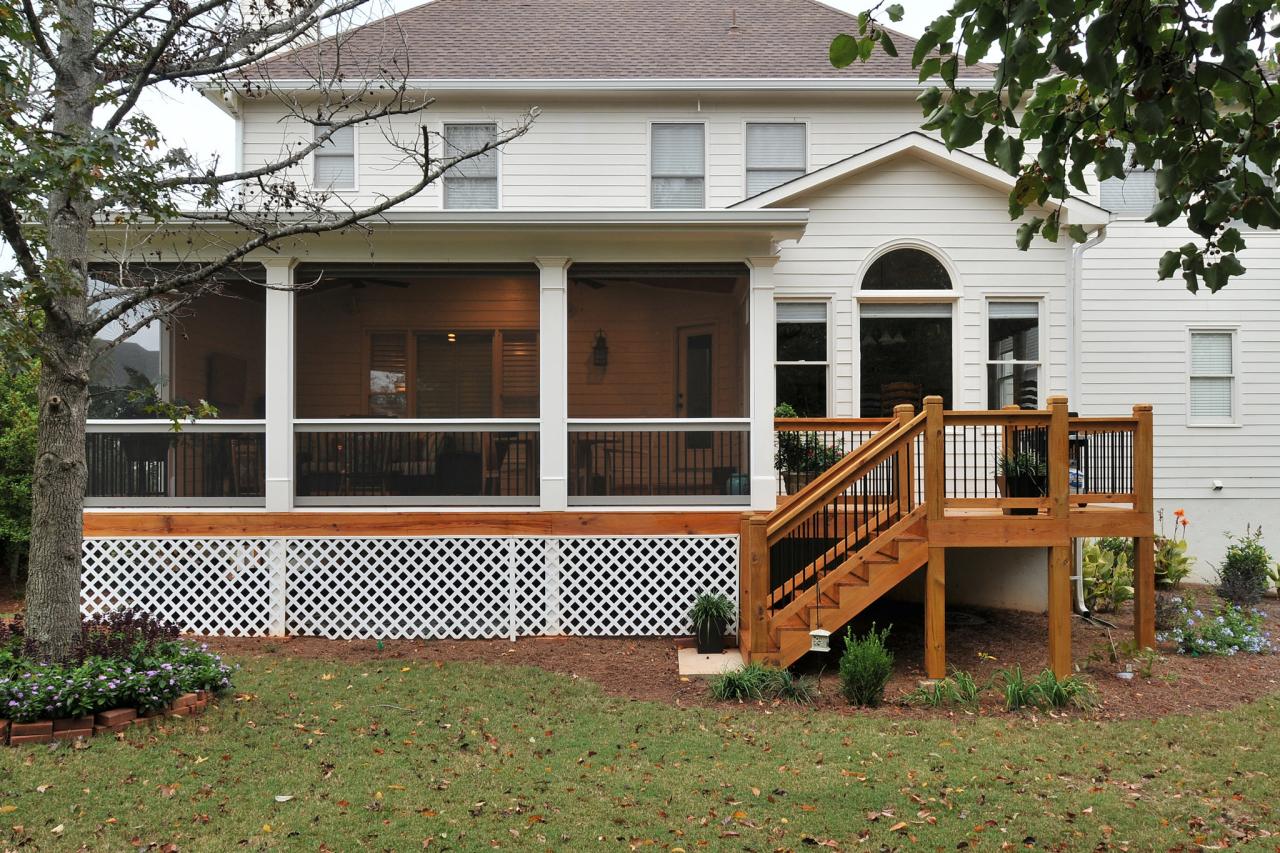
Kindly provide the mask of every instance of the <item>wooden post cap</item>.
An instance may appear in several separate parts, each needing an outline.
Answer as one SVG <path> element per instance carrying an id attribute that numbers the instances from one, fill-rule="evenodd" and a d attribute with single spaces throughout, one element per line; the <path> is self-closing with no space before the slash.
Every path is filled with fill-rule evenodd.
<path id="1" fill-rule="evenodd" d="M 1140 412 L 1150 412 L 1153 408 L 1152 404 L 1148 403 L 1139 403 L 1133 405 L 1133 410 L 1135 413 Z"/>
<path id="2" fill-rule="evenodd" d="M 913 405 L 910 403 L 903 403 L 895 406 L 893 410 L 895 417 L 901 417 L 905 415 L 909 417 L 914 415 L 915 410 Z"/>
<path id="3" fill-rule="evenodd" d="M 1068 406 L 1068 398 L 1064 395 L 1053 395 L 1048 397 L 1046 401 L 1049 406 Z"/>

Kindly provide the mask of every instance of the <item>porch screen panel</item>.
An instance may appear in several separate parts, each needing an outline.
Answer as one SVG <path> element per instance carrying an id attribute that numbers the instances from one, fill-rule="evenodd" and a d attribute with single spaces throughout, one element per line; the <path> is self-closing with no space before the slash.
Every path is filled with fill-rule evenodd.
<path id="1" fill-rule="evenodd" d="M 702 208 L 705 204 L 704 182 L 705 156 L 704 125 L 695 123 L 667 124 L 652 124 L 651 168 L 652 178 L 651 206 L 655 208 Z"/>
<path id="2" fill-rule="evenodd" d="M 749 123 L 746 127 L 746 193 L 750 197 L 801 176 L 805 173 L 806 159 L 806 126 L 799 123 Z"/>
<path id="3" fill-rule="evenodd" d="M 460 162 L 447 172 L 444 179 L 444 207 L 450 209 L 492 209 L 498 207 L 497 162 L 497 150 L 490 150 L 483 154 Z M 446 157 L 458 156 L 478 149 L 496 139 L 497 129 L 494 123 L 478 124 L 445 124 L 444 129 L 444 151 Z"/>

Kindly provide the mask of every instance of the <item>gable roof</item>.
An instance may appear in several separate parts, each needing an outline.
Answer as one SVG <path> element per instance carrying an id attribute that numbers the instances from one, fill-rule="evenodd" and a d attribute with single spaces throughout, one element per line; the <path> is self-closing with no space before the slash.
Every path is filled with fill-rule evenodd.
<path id="1" fill-rule="evenodd" d="M 898 156 L 909 153 L 951 170 L 964 174 L 979 183 L 1007 191 L 1013 188 L 1016 178 L 982 158 L 963 150 L 949 151 L 941 141 L 918 131 L 912 131 L 821 168 L 736 203 L 730 208 L 759 209 L 788 203 L 802 195 L 841 180 Z M 1067 215 L 1067 223 L 1099 228 L 1110 221 L 1110 211 L 1079 197 L 1071 196 L 1063 202 L 1047 202 L 1049 208 L 1062 208 Z"/>
<path id="2" fill-rule="evenodd" d="M 856 18 L 813 0 L 434 0 L 336 36 L 321 40 L 261 63 L 248 73 L 280 80 L 309 79 L 319 70 L 363 78 L 380 69 L 412 80 L 789 79 L 857 80 L 918 79 L 909 62 L 916 41 L 894 32 L 898 58 L 878 50 L 869 62 L 838 70 L 829 63 L 828 48 L 834 35 L 856 30 Z"/>

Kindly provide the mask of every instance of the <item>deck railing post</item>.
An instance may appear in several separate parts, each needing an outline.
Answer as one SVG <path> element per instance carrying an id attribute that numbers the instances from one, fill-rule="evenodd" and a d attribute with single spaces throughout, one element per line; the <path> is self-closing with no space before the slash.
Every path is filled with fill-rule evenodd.
<path id="1" fill-rule="evenodd" d="M 1050 515 L 1055 518 L 1066 519 L 1068 510 L 1069 474 L 1069 423 L 1068 400 L 1066 396 L 1050 396 L 1047 401 L 1050 413 L 1047 460 Z"/>
<path id="2" fill-rule="evenodd" d="M 1155 648 L 1155 592 L 1154 533 L 1134 538 L 1135 565 L 1134 578 L 1135 641 L 1138 648 Z M 1153 512 L 1154 464 L 1153 412 L 1151 404 L 1138 404 L 1133 407 L 1133 415 L 1137 422 L 1133 442 L 1133 478 L 1134 508 L 1137 513 L 1149 519 Z M 1154 521 L 1148 520 L 1148 530 L 1153 530 Z"/>
<path id="3" fill-rule="evenodd" d="M 908 439 L 897 453 L 897 481 L 895 485 L 900 517 L 912 511 L 914 494 L 913 460 L 914 442 Z M 915 412 L 913 404 L 908 403 L 895 406 L 894 413 L 899 429 L 904 426 L 913 419 Z"/>
<path id="4" fill-rule="evenodd" d="M 740 637 L 740 647 L 745 649 L 748 660 L 757 660 L 769 651 L 768 614 L 768 602 L 770 591 L 769 553 L 766 523 L 767 515 L 760 513 L 748 513 L 743 515 L 740 528 L 740 569 L 741 577 L 740 608 L 740 623 L 746 634 L 745 646 Z"/>
<path id="5" fill-rule="evenodd" d="M 1071 580 L 1072 550 L 1068 543 L 1050 546 L 1048 558 L 1048 599 L 1049 659 L 1052 670 L 1060 678 L 1068 676 L 1072 668 L 1071 634 L 1072 600 Z M 1051 517 L 1066 523 L 1068 511 L 1069 469 L 1069 422 L 1068 401 L 1065 396 L 1052 396 L 1047 399 L 1050 415 L 1047 445 L 1048 493 Z"/>
<path id="6" fill-rule="evenodd" d="M 944 514 L 946 463 L 945 456 L 943 400 L 941 396 L 932 395 L 924 398 L 925 424 L 925 461 L 924 494 L 927 510 L 927 516 L 930 521 L 941 520 Z"/>

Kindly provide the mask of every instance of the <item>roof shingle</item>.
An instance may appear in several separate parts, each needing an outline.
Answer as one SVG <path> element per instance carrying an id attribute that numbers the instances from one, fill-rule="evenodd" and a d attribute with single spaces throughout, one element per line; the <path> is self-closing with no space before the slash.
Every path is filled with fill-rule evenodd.
<path id="1" fill-rule="evenodd" d="M 895 33 L 896 59 L 878 50 L 870 61 L 839 70 L 828 62 L 828 46 L 835 35 L 855 29 L 856 19 L 814 0 L 434 0 L 344 34 L 300 48 L 259 65 L 259 73 L 281 80 L 339 71 L 349 76 L 368 76 L 379 67 L 411 79 L 459 80 L 494 79 L 797 79 L 916 78 L 909 60 L 915 41 Z"/>

